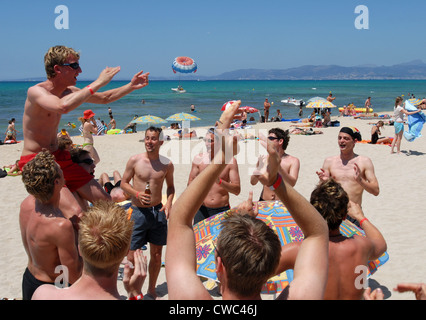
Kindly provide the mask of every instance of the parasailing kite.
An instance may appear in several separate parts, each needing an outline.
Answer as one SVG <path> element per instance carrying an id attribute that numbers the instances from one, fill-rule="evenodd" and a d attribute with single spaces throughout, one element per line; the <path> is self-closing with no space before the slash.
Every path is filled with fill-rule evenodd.
<path id="1" fill-rule="evenodd" d="M 173 62 L 172 65 L 172 69 L 174 73 L 195 73 L 197 70 L 197 65 L 195 61 L 191 58 L 189 57 L 182 56 L 180 57 L 176 57 Z M 179 84 L 177 88 L 172 88 L 172 90 L 181 93 L 187 92 L 180 85 L 180 76 L 179 78 Z"/>

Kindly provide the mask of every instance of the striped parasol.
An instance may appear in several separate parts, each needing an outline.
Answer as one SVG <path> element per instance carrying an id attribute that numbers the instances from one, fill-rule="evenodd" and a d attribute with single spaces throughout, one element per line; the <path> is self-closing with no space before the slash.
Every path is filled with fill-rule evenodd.
<path id="1" fill-rule="evenodd" d="M 330 102 L 326 100 L 316 100 L 309 102 L 306 107 L 307 108 L 315 108 L 319 109 L 326 108 L 333 108 L 337 107 L 337 106 Z"/>
<path id="2" fill-rule="evenodd" d="M 104 126 L 101 122 L 100 120 L 96 119 L 97 129 L 97 135 L 99 135 L 103 134 L 104 130 Z M 83 131 L 83 125 L 81 124 L 79 128 L 80 133 L 84 132 Z"/>
<path id="3" fill-rule="evenodd" d="M 201 120 L 201 119 L 191 114 L 180 112 L 182 113 L 177 113 L 170 116 L 165 120 L 169 121 L 192 121 Z"/>
<path id="4" fill-rule="evenodd" d="M 167 121 L 159 117 L 151 115 L 146 115 L 137 118 L 131 121 L 131 123 L 140 124 L 148 124 L 146 123 L 157 124 L 166 123 Z"/>

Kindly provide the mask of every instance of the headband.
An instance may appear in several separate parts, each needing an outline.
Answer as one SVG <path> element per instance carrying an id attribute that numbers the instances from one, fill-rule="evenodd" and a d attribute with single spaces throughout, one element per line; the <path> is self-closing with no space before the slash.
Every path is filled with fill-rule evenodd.
<path id="1" fill-rule="evenodd" d="M 361 135 L 358 129 L 354 127 L 344 127 L 339 131 L 341 132 L 349 134 L 354 140 L 360 141 L 362 140 Z"/>

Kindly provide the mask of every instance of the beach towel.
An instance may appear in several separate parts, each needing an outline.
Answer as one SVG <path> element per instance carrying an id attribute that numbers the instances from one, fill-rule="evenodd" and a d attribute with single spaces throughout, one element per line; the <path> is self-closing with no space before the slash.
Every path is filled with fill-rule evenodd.
<path id="1" fill-rule="evenodd" d="M 421 132 L 426 121 L 426 118 L 423 112 L 422 112 L 414 114 L 408 116 L 408 131 L 404 131 L 403 135 L 406 140 L 410 142 L 414 141 L 417 138 L 422 137 Z M 405 101 L 405 109 L 408 111 L 415 111 L 418 109 L 417 108 L 407 101 Z"/>

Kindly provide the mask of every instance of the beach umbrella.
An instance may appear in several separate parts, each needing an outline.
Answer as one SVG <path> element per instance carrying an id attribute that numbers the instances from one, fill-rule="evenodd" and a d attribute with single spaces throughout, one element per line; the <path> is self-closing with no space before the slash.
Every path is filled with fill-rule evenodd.
<path id="1" fill-rule="evenodd" d="M 309 102 L 306 106 L 306 108 L 315 108 L 319 109 L 324 108 L 333 108 L 337 107 L 337 106 L 330 102 L 326 100 L 316 100 Z"/>
<path id="2" fill-rule="evenodd" d="M 193 226 L 196 243 L 197 275 L 202 276 L 217 281 L 214 251 L 214 245 L 221 229 L 221 224 L 229 215 L 229 211 L 225 211 L 202 221 Z M 257 218 L 265 222 L 277 234 L 282 246 L 292 242 L 303 241 L 304 237 L 303 233 L 281 201 L 262 201 L 258 203 L 259 214 Z M 270 278 L 263 287 L 262 294 L 279 294 L 293 279 L 293 270 L 288 270 L 278 275 Z M 355 235 L 365 235 L 364 232 L 348 220 L 344 220 L 340 228 L 340 232 L 344 235 L 348 237 Z M 367 277 L 371 276 L 377 269 L 387 261 L 389 257 L 386 251 L 379 259 L 369 262 Z"/>
<path id="3" fill-rule="evenodd" d="M 239 110 L 244 111 L 248 113 L 254 113 L 259 112 L 259 110 L 253 107 L 247 106 L 242 106 L 244 107 L 240 107 Z"/>
<path id="4" fill-rule="evenodd" d="M 419 105 L 422 101 L 422 99 L 412 98 L 407 100 L 409 101 L 408 102 L 413 105 L 415 106 Z"/>
<path id="5" fill-rule="evenodd" d="M 194 121 L 201 120 L 201 119 L 191 114 L 180 112 L 182 113 L 177 113 L 170 116 L 165 120 L 169 121 Z"/>
<path id="6" fill-rule="evenodd" d="M 137 118 L 131 121 L 131 123 L 142 124 L 148 124 L 146 123 L 157 124 L 166 123 L 167 121 L 159 117 L 150 115 L 146 115 Z"/>
<path id="7" fill-rule="evenodd" d="M 308 100 L 307 102 L 310 103 L 308 102 L 321 101 L 327 101 L 327 99 L 322 97 L 316 96 L 318 97 L 314 97 Z"/>

